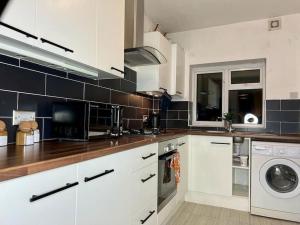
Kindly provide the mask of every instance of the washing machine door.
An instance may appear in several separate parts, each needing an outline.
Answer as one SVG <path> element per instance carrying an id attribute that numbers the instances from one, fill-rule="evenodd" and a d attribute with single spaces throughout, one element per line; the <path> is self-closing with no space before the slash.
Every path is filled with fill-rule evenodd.
<path id="1" fill-rule="evenodd" d="M 300 194 L 300 186 L 299 182 L 300 176 L 300 167 L 294 162 L 290 160 L 284 159 L 272 159 L 264 164 L 260 170 L 260 183 L 268 193 L 278 198 L 292 198 Z"/>

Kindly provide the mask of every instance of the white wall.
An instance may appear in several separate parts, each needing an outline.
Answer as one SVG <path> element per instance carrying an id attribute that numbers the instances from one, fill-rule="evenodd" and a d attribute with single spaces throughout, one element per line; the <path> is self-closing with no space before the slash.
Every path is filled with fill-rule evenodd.
<path id="1" fill-rule="evenodd" d="M 296 14 L 282 17 L 282 29 L 275 31 L 268 31 L 268 20 L 259 20 L 203 29 L 170 34 L 168 36 L 173 42 L 177 42 L 189 52 L 189 65 L 242 60 L 262 58 L 266 58 L 266 99 L 286 99 L 290 98 L 290 92 L 297 92 L 300 99 L 300 14 Z"/>

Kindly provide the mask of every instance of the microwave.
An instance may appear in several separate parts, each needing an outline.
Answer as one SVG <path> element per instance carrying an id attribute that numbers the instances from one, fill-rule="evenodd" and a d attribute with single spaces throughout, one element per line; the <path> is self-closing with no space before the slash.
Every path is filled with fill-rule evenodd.
<path id="1" fill-rule="evenodd" d="M 89 126 L 89 113 L 90 107 L 88 102 L 77 102 L 70 101 L 72 102 L 61 102 L 53 103 L 52 108 L 52 131 L 53 137 L 62 140 L 67 140 L 86 141 L 88 140 Z"/>

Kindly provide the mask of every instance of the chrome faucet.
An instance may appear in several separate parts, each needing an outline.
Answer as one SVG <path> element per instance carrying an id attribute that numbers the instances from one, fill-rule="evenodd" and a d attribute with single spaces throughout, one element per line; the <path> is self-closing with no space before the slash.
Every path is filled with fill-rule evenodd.
<path id="1" fill-rule="evenodd" d="M 220 120 L 224 121 L 224 129 L 228 132 L 230 133 L 234 131 L 235 130 L 232 126 L 232 120 L 229 120 L 224 117 L 218 117 L 218 119 L 222 119 Z"/>

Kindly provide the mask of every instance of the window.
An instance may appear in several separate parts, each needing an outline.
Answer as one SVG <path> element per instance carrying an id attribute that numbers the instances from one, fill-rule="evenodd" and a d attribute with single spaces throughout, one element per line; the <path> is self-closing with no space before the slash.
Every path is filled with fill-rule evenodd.
<path id="1" fill-rule="evenodd" d="M 222 115 L 227 112 L 230 112 L 234 114 L 233 123 L 235 127 L 264 127 L 265 122 L 264 119 L 265 109 L 264 100 L 265 96 L 264 89 L 265 62 L 257 62 L 231 64 L 227 64 L 208 66 L 199 66 L 192 68 L 193 96 L 193 119 L 192 125 L 199 126 L 223 126 Z"/>

